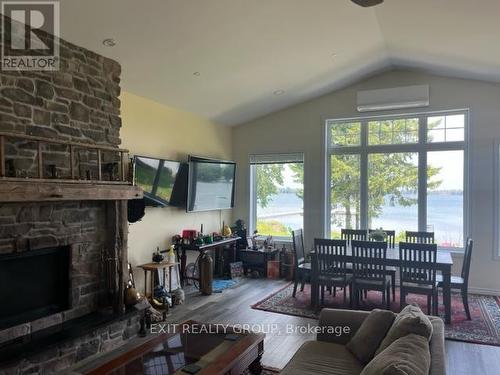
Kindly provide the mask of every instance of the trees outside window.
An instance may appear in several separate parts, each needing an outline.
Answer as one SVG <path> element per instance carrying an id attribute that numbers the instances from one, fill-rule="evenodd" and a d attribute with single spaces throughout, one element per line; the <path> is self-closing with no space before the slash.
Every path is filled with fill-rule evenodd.
<path id="1" fill-rule="evenodd" d="M 292 231 L 303 227 L 303 154 L 279 155 L 254 155 L 251 159 L 251 191 L 251 230 L 257 230 L 260 235 L 271 235 L 275 237 L 291 237 Z"/>
<path id="2" fill-rule="evenodd" d="M 327 121 L 329 178 L 329 231 L 332 237 L 339 237 L 341 228 L 383 228 L 397 231 L 398 240 L 403 240 L 405 230 L 435 231 L 437 243 L 442 247 L 457 248 L 463 247 L 464 229 L 464 156 L 466 148 L 465 112 L 380 119 L 365 119 L 357 121 Z M 445 201 L 449 203 L 447 218 L 442 217 L 440 206 Z"/>

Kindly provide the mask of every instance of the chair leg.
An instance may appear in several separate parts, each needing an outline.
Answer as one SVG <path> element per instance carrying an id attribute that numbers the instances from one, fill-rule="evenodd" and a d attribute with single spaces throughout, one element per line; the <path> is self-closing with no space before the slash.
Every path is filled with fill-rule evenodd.
<path id="1" fill-rule="evenodd" d="M 433 294 L 433 314 L 434 316 L 438 316 L 438 290 L 436 290 Z"/>
<path id="2" fill-rule="evenodd" d="M 391 289 L 389 286 L 386 291 L 387 295 L 387 302 L 386 306 L 387 310 L 390 310 L 391 304 Z"/>
<path id="3" fill-rule="evenodd" d="M 293 295 L 292 293 L 293 298 L 295 298 L 297 289 L 299 276 L 296 273 L 294 280 L 294 284 Z"/>
<path id="4" fill-rule="evenodd" d="M 466 314 L 468 320 L 471 320 L 470 309 L 469 310 L 468 298 L 468 294 L 466 289 L 462 289 L 461 291 L 463 303 Z"/>
<path id="5" fill-rule="evenodd" d="M 386 293 L 386 288 L 384 288 L 384 290 L 382 292 L 382 305 L 385 306 L 386 306 L 386 300 L 387 302 Z"/>
<path id="6" fill-rule="evenodd" d="M 325 287 L 323 284 L 320 288 L 321 290 L 321 305 L 324 305 L 324 301 Z"/>
<path id="7" fill-rule="evenodd" d="M 433 296 L 429 295 L 427 297 L 427 315 L 431 315 L 431 301 L 432 297 Z"/>
<path id="8" fill-rule="evenodd" d="M 347 299 L 347 295 L 346 288 L 347 290 L 347 285 L 344 285 L 343 292 L 343 299 L 345 305 L 346 303 Z"/>
<path id="9" fill-rule="evenodd" d="M 405 293 L 403 289 L 400 289 L 400 309 L 401 311 L 404 307 L 406 303 L 406 297 Z"/>
<path id="10" fill-rule="evenodd" d="M 333 296 L 336 297 L 336 288 L 334 285 L 333 290 Z"/>
<path id="11" fill-rule="evenodd" d="M 395 281 L 396 276 L 394 272 L 391 275 L 391 279 L 392 291 L 393 301 L 397 300 L 396 299 L 396 279 Z"/>
<path id="12" fill-rule="evenodd" d="M 364 298 L 367 299 L 368 297 L 368 291 L 366 288 L 364 291 Z"/>
<path id="13" fill-rule="evenodd" d="M 306 275 L 304 274 L 302 274 L 301 281 L 301 292 L 303 292 L 306 278 Z"/>
<path id="14" fill-rule="evenodd" d="M 349 306 L 351 310 L 353 307 L 353 288 L 352 284 L 353 283 L 349 284 Z"/>

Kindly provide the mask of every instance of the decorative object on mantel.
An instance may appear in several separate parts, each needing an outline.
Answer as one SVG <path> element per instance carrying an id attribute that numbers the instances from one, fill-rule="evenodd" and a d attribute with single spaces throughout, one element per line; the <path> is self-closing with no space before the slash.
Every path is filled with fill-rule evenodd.
<path id="1" fill-rule="evenodd" d="M 67 141 L 21 134 L 0 132 L 0 179 L 16 180 L 25 173 L 27 179 L 41 180 L 48 179 L 53 179 L 83 183 L 87 182 L 93 177 L 92 170 L 97 169 L 95 182 L 120 183 L 129 184 L 130 178 L 127 167 L 127 160 L 128 150 L 107 146 Z M 29 159 L 35 168 L 21 169 L 16 168 L 15 160 L 10 164 L 10 158 L 6 160 L 7 148 L 9 144 L 15 144 L 20 141 L 36 145 L 34 149 L 29 149 L 34 155 Z M 55 147 L 69 148 L 69 160 L 64 159 L 57 164 L 52 163 L 44 166 L 44 155 L 53 156 L 56 152 Z M 104 158 L 117 160 L 103 163 Z M 82 177 L 82 170 L 86 172 Z M 5 169 L 8 163 L 9 170 Z"/>

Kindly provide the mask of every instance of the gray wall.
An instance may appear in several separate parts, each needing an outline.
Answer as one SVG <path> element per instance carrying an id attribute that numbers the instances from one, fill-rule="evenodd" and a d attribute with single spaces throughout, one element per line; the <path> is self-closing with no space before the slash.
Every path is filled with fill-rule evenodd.
<path id="1" fill-rule="evenodd" d="M 469 166 L 470 182 L 469 192 L 471 213 L 470 220 L 470 234 L 476 242 L 472 262 L 470 286 L 479 292 L 495 292 L 500 294 L 500 261 L 494 259 L 495 233 L 495 160 L 498 156 L 495 152 L 495 141 L 500 141 L 500 84 L 469 80 L 443 77 L 412 71 L 392 71 L 380 74 L 343 89 L 236 127 L 233 132 L 234 157 L 238 163 L 235 217 L 248 220 L 249 210 L 249 174 L 248 155 L 254 153 L 289 152 L 303 151 L 305 155 L 304 224 L 306 246 L 311 246 L 314 238 L 323 236 L 325 210 L 324 197 L 324 119 L 361 116 L 356 110 L 356 92 L 360 90 L 393 87 L 417 84 L 430 84 L 431 107 L 405 112 L 446 110 L 470 108 Z M 462 259 L 460 255 L 454 254 L 455 272 L 459 272 Z M 372 113 L 375 115 L 399 113 L 396 111 Z"/>

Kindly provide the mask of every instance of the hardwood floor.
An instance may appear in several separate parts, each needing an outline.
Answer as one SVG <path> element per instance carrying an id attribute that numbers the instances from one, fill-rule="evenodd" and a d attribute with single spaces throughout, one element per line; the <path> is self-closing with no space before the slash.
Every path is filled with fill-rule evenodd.
<path id="1" fill-rule="evenodd" d="M 276 332 L 266 334 L 265 351 L 262 361 L 265 366 L 281 369 L 285 366 L 298 348 L 306 341 L 315 339 L 315 334 L 287 333 L 287 327 L 314 325 L 318 322 L 312 319 L 297 317 L 251 309 L 251 305 L 264 298 L 274 291 L 287 284 L 287 282 L 280 280 L 257 279 L 255 280 L 244 280 L 237 288 L 225 290 L 221 293 L 208 296 L 201 296 L 197 293 L 187 295 L 185 304 L 174 308 L 168 320 L 176 323 L 191 319 L 206 322 L 225 324 L 256 324 L 265 325 L 265 329 L 272 329 Z M 461 342 L 447 341 L 446 346 L 448 361 L 448 375 L 469 375 L 474 373 L 484 375 L 500 375 L 500 347 L 471 344 Z"/>

